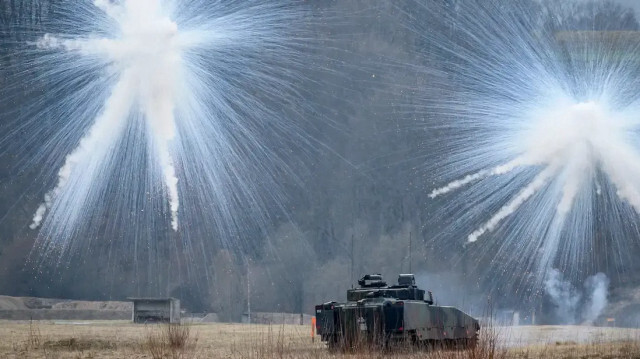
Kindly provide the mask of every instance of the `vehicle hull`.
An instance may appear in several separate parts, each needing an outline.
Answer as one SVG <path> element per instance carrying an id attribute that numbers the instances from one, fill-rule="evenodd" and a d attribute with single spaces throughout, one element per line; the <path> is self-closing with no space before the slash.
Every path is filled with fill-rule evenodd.
<path id="1" fill-rule="evenodd" d="M 451 307 L 429 305 L 423 301 L 399 301 L 391 299 L 365 303 L 333 303 L 326 307 L 316 306 L 317 325 L 316 329 L 322 340 L 327 342 L 332 346 L 343 346 L 350 347 L 363 342 L 369 343 L 373 342 L 386 345 L 393 341 L 406 340 L 417 343 L 441 344 L 471 346 L 475 345 L 479 328 L 478 321 L 457 308 Z"/>

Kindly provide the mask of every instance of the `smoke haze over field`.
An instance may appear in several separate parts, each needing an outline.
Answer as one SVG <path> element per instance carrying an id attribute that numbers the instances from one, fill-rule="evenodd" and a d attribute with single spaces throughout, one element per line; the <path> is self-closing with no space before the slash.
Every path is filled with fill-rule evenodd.
<path id="1" fill-rule="evenodd" d="M 607 304 L 608 294 L 609 280 L 605 274 L 601 273 L 596 274 L 587 278 L 584 284 L 584 289 L 575 288 L 572 283 L 564 280 L 562 275 L 557 269 L 552 269 L 548 274 L 545 283 L 545 291 L 552 301 L 557 320 L 559 324 L 593 324 L 602 313 Z"/>
<path id="2" fill-rule="evenodd" d="M 505 233 L 522 228 L 503 216 L 496 221 L 463 220 L 510 208 L 501 188 L 535 178 L 529 171 L 524 179 L 506 176 L 495 189 L 463 198 L 471 202 L 495 193 L 500 197 L 494 205 L 469 209 L 451 201 L 451 192 L 496 173 L 507 174 L 505 167 L 491 167 L 488 157 L 482 164 L 487 173 L 469 173 L 458 182 L 450 175 L 465 161 L 464 154 L 443 150 L 473 133 L 463 131 L 452 133 L 451 123 L 437 116 L 454 103 L 455 84 L 466 75 L 454 56 L 412 26 L 416 21 L 445 38 L 452 48 L 465 49 L 464 30 L 454 21 L 463 5 L 477 0 L 422 0 L 398 2 L 392 0 L 292 1 L 297 26 L 278 28 L 296 40 L 274 39 L 262 58 L 259 51 L 222 65 L 216 76 L 235 75 L 219 92 L 233 99 L 225 110 L 236 114 L 215 130 L 216 138 L 184 126 L 183 131 L 202 136 L 197 144 L 185 141 L 180 150 L 190 154 L 194 147 L 211 149 L 223 142 L 225 151 L 204 151 L 203 157 L 169 154 L 168 144 L 175 137 L 174 118 L 160 118 L 148 133 L 142 114 L 117 129 L 122 138 L 110 138 L 111 146 L 124 150 L 113 159 L 108 171 L 87 162 L 66 198 L 77 205 L 73 214 L 65 206 L 57 207 L 57 218 L 76 216 L 48 234 L 51 242 L 62 232 L 76 243 L 64 258 L 45 259 L 32 247 L 41 240 L 37 227 L 48 222 L 52 194 L 66 181 L 67 158 L 96 159 L 88 153 L 81 153 L 91 127 L 84 121 L 75 135 L 61 132 L 62 119 L 79 116 L 74 107 L 57 112 L 56 104 L 78 86 L 86 89 L 75 98 L 79 103 L 101 94 L 97 86 L 117 82 L 113 75 L 96 76 L 90 59 L 82 63 L 86 71 L 63 85 L 47 77 L 53 70 L 38 60 L 36 50 L 52 52 L 77 46 L 56 27 L 71 21 L 60 0 L 0 2 L 0 294 L 87 299 L 121 299 L 132 296 L 178 296 L 189 310 L 218 312 L 223 320 L 238 320 L 246 309 L 248 287 L 253 311 L 309 312 L 317 302 L 345 299 L 345 291 L 364 273 L 382 273 L 392 283 L 399 273 L 414 272 L 421 287 L 432 290 L 439 305 L 456 305 L 480 314 L 490 300 L 495 307 L 537 311 L 549 322 L 577 323 L 595 321 L 611 299 L 608 288 L 640 285 L 637 279 L 638 231 L 632 223 L 612 229 L 602 223 L 634 212 L 630 205 L 615 203 L 612 208 L 600 207 L 589 227 L 595 234 L 574 274 L 564 276 L 556 268 L 546 273 L 543 289 L 533 287 L 537 276 L 518 252 L 502 253 Z M 517 0 L 537 20 L 531 33 L 556 26 L 555 30 L 639 30 L 631 7 L 638 13 L 640 5 L 633 1 L 579 1 Z M 105 180 L 103 189 L 87 203 L 84 197 L 71 197 L 85 188 L 88 169 L 92 177 Z M 176 79 L 156 77 L 172 64 L 161 62 L 148 69 L 173 102 L 178 96 L 169 91 Z M 137 63 L 121 57 L 107 68 L 146 67 L 147 53 L 142 52 Z M 163 132 L 166 124 L 172 133 L 157 137 L 149 152 L 136 146 Z M 260 31 L 280 21 L 263 15 L 256 25 Z M 261 45 L 250 26 L 242 34 L 251 46 Z M 212 172 L 197 169 L 208 163 L 220 158 Z M 198 65 L 209 66 L 198 54 L 188 53 Z M 78 34 L 90 32 L 91 24 L 79 23 Z M 122 183 L 135 183 L 135 195 L 123 189 Z M 258 69 L 259 77 L 246 73 L 243 66 Z M 63 66 L 57 73 L 73 74 L 74 68 Z M 100 112 L 98 106 L 85 112 L 93 118 Z M 127 171 L 129 164 L 142 167 L 140 173 Z M 91 39 L 104 46 L 103 32 Z M 230 14 L 243 1 L 230 1 Z M 218 84 L 214 75 L 202 90 Z M 174 37 L 176 28 L 158 28 Z M 467 236 L 474 233 L 478 243 L 467 243 Z M 158 14 L 160 25 L 174 24 Z M 604 191 L 601 197 L 616 198 L 616 193 Z M 542 256 L 541 249 L 532 244 L 528 248 Z M 254 147 L 236 145 L 248 139 Z M 241 88 L 238 98 L 228 89 Z M 242 27 L 224 23 L 233 32 Z M 154 92 L 140 85 L 141 94 Z M 95 213 L 80 209 L 91 204 Z M 629 242 L 614 241 L 616 237 L 630 238 Z M 435 8 L 448 14 L 440 19 Z M 275 77 L 278 88 L 268 86 Z M 285 46 L 287 56 L 277 57 Z M 202 112 L 215 113 L 213 105 Z M 152 181 L 155 171 L 162 180 Z M 122 49 L 108 47 L 119 55 Z M 131 101 L 123 91 L 122 101 Z M 161 161 L 154 163 L 155 150 Z"/>

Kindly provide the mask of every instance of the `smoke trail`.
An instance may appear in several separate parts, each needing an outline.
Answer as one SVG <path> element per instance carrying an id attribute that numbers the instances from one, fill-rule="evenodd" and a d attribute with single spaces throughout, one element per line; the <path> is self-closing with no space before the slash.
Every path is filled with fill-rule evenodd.
<path id="1" fill-rule="evenodd" d="M 430 198 L 434 198 L 443 194 L 450 192 L 470 183 L 486 177 L 491 176 L 502 175 L 510 172 L 519 166 L 523 165 L 523 159 L 517 159 L 515 160 L 496 167 L 490 170 L 483 170 L 473 174 L 467 176 L 462 179 L 453 181 L 445 186 L 437 189 L 434 189 L 429 195 Z"/>
<path id="2" fill-rule="evenodd" d="M 134 76 L 131 72 L 127 71 L 115 86 L 105 105 L 105 109 L 102 115 L 96 119 L 94 124 L 87 135 L 81 139 L 80 143 L 74 151 L 66 157 L 65 162 L 58 172 L 58 182 L 55 188 L 45 195 L 45 202 L 40 205 L 37 210 L 30 228 L 34 229 L 39 226 L 47 210 L 65 188 L 77 165 L 91 160 L 91 157 L 105 157 L 106 153 L 112 151 L 115 142 L 123 130 L 133 102 L 134 94 L 131 90 L 133 86 Z M 91 171 L 84 175 L 92 175 Z"/>
<path id="3" fill-rule="evenodd" d="M 468 240 L 469 242 L 473 242 L 477 241 L 479 237 L 488 231 L 492 231 L 501 221 L 512 214 L 527 200 L 543 187 L 547 181 L 556 173 L 556 166 L 552 166 L 547 168 L 543 171 L 527 186 L 517 195 L 512 200 L 512 201 L 503 207 L 486 223 L 481 227 L 469 235 Z"/>

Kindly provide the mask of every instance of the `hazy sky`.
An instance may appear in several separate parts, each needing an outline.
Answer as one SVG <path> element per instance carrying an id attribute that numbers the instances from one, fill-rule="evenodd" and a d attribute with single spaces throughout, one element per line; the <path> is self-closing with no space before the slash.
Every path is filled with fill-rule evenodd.
<path id="1" fill-rule="evenodd" d="M 627 6 L 631 7 L 635 9 L 637 15 L 640 15 L 640 0 L 618 0 L 618 2 L 626 6 Z"/>

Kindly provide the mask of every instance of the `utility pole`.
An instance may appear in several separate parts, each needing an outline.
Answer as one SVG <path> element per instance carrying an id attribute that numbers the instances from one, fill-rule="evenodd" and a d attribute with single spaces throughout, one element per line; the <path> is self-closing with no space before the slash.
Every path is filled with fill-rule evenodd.
<path id="1" fill-rule="evenodd" d="M 250 277 L 250 269 L 249 262 L 247 259 L 247 308 L 248 320 L 248 324 L 251 324 L 251 302 L 250 297 L 251 299 Z"/>
<path id="2" fill-rule="evenodd" d="M 413 273 L 412 270 L 412 233 L 410 230 L 409 243 L 409 273 Z"/>
<path id="3" fill-rule="evenodd" d="M 352 234 L 351 239 L 351 266 L 350 277 L 351 287 L 353 290 L 353 283 L 354 277 L 353 279 L 354 269 L 354 234 Z"/>

